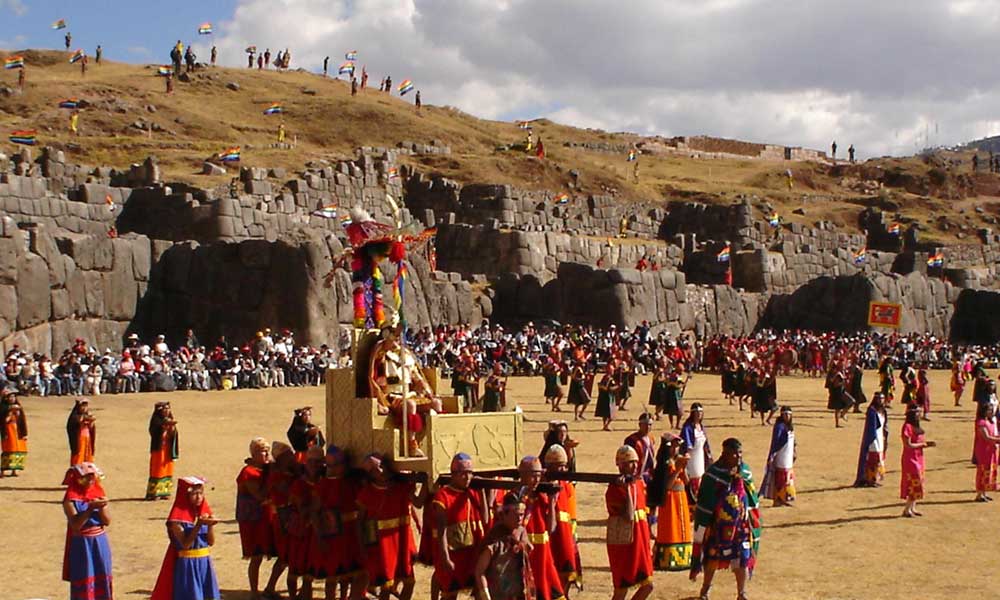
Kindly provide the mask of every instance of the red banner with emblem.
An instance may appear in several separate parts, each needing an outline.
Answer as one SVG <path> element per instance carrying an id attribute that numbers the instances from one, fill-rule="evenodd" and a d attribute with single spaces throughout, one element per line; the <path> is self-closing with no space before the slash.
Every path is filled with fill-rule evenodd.
<path id="1" fill-rule="evenodd" d="M 869 306 L 868 321 L 869 326 L 877 327 L 900 328 L 902 312 L 902 305 L 897 303 L 878 302 L 872 301 Z"/>

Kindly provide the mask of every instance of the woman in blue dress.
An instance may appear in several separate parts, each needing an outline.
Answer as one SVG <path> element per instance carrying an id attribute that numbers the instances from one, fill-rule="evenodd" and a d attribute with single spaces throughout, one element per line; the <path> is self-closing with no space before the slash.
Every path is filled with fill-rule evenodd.
<path id="1" fill-rule="evenodd" d="M 111 600 L 113 596 L 111 552 L 105 529 L 110 522 L 107 510 L 107 498 L 98 480 L 103 474 L 97 466 L 90 462 L 84 462 L 70 467 L 63 482 L 68 486 L 62 503 L 68 522 L 66 543 L 63 564 L 63 580 L 70 582 L 70 600 Z"/>
<path id="2" fill-rule="evenodd" d="M 184 477 L 179 480 L 174 503 L 166 522 L 170 542 L 151 600 L 219 600 L 221 596 L 210 551 L 215 539 L 214 527 L 217 523 L 204 496 L 204 480 L 197 477 Z"/>

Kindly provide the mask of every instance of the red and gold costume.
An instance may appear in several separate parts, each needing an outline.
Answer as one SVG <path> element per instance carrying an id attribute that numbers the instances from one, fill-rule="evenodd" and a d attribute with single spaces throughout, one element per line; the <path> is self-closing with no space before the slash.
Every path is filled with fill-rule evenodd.
<path id="1" fill-rule="evenodd" d="M 559 600 L 564 598 L 564 593 L 556 566 L 553 558 L 550 535 L 548 531 L 548 515 L 550 510 L 554 510 L 551 500 L 547 494 L 540 492 L 531 492 L 520 495 L 520 501 L 526 505 L 524 526 L 532 547 L 529 556 L 529 563 L 534 582 L 537 600 Z"/>
<path id="2" fill-rule="evenodd" d="M 289 494 L 289 516 L 287 522 L 288 569 L 291 574 L 299 576 L 313 575 L 310 552 L 313 534 L 313 525 L 311 519 L 311 510 L 316 492 L 316 482 L 310 480 L 304 475 L 292 484 Z"/>
<path id="3" fill-rule="evenodd" d="M 250 492 L 249 486 L 256 483 L 256 489 L 267 491 L 266 466 L 262 468 L 251 464 L 246 464 L 237 477 L 237 497 L 236 518 L 239 529 L 243 558 L 250 558 L 256 556 L 275 556 L 276 551 L 274 541 L 274 513 L 271 503 L 263 503 Z"/>
<path id="4" fill-rule="evenodd" d="M 567 582 L 573 582 L 582 578 L 582 568 L 577 547 L 576 536 L 576 503 L 575 486 L 570 481 L 559 481 L 560 491 L 557 497 L 554 508 L 557 512 L 557 526 L 551 537 L 551 548 L 553 559 L 557 571 Z"/>
<path id="5" fill-rule="evenodd" d="M 314 490 L 317 496 L 319 512 L 318 526 L 314 533 L 311 555 L 314 574 L 319 578 L 341 578 L 354 576 L 362 570 L 361 546 L 357 536 L 357 522 L 358 518 L 357 499 L 359 488 L 358 482 L 346 477 L 325 477 L 317 483 Z"/>
<path id="6" fill-rule="evenodd" d="M 624 512 L 629 495 L 632 500 L 634 514 L 631 522 L 633 530 L 630 543 L 607 543 L 607 551 L 615 589 L 625 589 L 650 583 L 652 574 L 651 536 L 647 520 L 646 489 L 644 482 L 640 477 L 624 485 L 616 484 L 610 485 L 606 493 L 606 503 L 609 517 L 617 517 L 630 518 Z"/>
<path id="7" fill-rule="evenodd" d="M 395 582 L 413 578 L 413 562 L 416 549 L 410 521 L 411 498 L 415 489 L 415 484 L 404 481 L 396 481 L 383 486 L 372 483 L 365 484 L 358 493 L 357 504 L 364 513 L 365 554 L 364 559 L 370 586 L 392 586 Z"/>
<path id="8" fill-rule="evenodd" d="M 449 556 L 454 566 L 454 570 L 448 570 L 440 553 L 434 551 L 434 578 L 441 590 L 447 594 L 473 589 L 475 583 L 474 574 L 480 544 L 485 534 L 485 512 L 482 496 L 479 492 L 469 489 L 459 489 L 447 484 L 437 491 L 432 502 L 432 510 L 442 512 L 445 519 L 445 535 Z M 438 530 L 433 529 L 435 541 Z"/>

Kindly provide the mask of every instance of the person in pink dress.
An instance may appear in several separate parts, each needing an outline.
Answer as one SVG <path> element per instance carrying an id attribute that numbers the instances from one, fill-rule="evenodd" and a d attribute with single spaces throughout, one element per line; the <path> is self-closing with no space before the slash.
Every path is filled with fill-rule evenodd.
<path id="1" fill-rule="evenodd" d="M 975 426 L 974 457 L 976 468 L 975 488 L 976 492 L 975 502 L 987 502 L 993 499 L 986 494 L 997 489 L 998 453 L 998 445 L 1000 441 L 993 412 L 995 407 L 990 403 L 983 403 L 978 405 Z"/>
<path id="2" fill-rule="evenodd" d="M 902 430 L 901 479 L 900 498 L 906 500 L 906 504 L 902 516 L 906 517 L 923 516 L 916 509 L 916 502 L 924 497 L 924 485 L 925 463 L 923 453 L 924 448 L 936 447 L 935 441 L 926 440 L 923 430 L 920 425 L 920 408 L 912 407 L 907 410 L 905 421 Z"/>

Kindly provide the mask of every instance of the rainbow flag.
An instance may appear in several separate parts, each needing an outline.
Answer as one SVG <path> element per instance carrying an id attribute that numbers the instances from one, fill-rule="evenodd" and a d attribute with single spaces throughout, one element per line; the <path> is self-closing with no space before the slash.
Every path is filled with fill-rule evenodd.
<path id="1" fill-rule="evenodd" d="M 901 226 L 897 223 L 893 223 L 888 229 L 888 233 L 894 236 L 899 236 L 901 232 Z"/>
<path id="2" fill-rule="evenodd" d="M 352 224 L 352 220 L 349 214 L 344 214 L 340 216 L 340 222 L 343 227 L 346 227 Z"/>
<path id="3" fill-rule="evenodd" d="M 69 61 L 71 64 L 77 62 L 82 59 L 86 56 L 85 52 L 81 49 L 78 49 L 71 57 Z"/>
<path id="4" fill-rule="evenodd" d="M 401 260 L 398 265 L 396 277 L 393 283 L 393 296 L 396 312 L 401 322 L 403 322 L 403 301 L 405 281 L 408 275 L 406 263 Z"/>
<path id="5" fill-rule="evenodd" d="M 528 121 L 518 121 L 517 123 L 519 128 L 521 129 L 528 130 L 532 129 L 531 123 Z"/>
<path id="6" fill-rule="evenodd" d="M 67 25 L 65 19 L 60 19 L 56 21 L 50 26 L 54 30 L 66 29 Z"/>
<path id="7" fill-rule="evenodd" d="M 781 219 L 777 212 L 773 212 L 769 217 L 768 221 L 771 227 L 775 228 L 780 227 Z"/>
<path id="8" fill-rule="evenodd" d="M 24 67 L 24 60 L 22 56 L 11 56 L 13 57 L 6 58 L 4 62 L 4 69 L 19 69 Z"/>
<path id="9" fill-rule="evenodd" d="M 853 256 L 853 261 L 855 266 L 859 266 L 865 263 L 867 258 L 867 252 L 865 247 L 861 247 Z"/>
<path id="10" fill-rule="evenodd" d="M 263 111 L 263 114 L 268 115 L 280 114 L 283 113 L 283 106 L 279 103 L 272 103 L 270 107 Z"/>
<path id="11" fill-rule="evenodd" d="M 207 22 L 201 24 L 198 29 L 198 35 L 209 35 L 213 33 L 213 27 L 211 23 Z"/>
<path id="12" fill-rule="evenodd" d="M 564 205 L 570 202 L 570 198 L 569 194 L 565 192 L 562 192 L 554 196 L 553 200 L 555 204 L 560 205 Z"/>
<path id="13" fill-rule="evenodd" d="M 358 53 L 355 49 L 346 53 L 345 54 L 345 60 L 350 61 L 356 61 L 357 59 Z"/>
<path id="14" fill-rule="evenodd" d="M 340 65 L 339 70 L 339 74 L 345 74 L 352 75 L 355 71 L 355 64 L 349 61 Z"/>
<path id="15" fill-rule="evenodd" d="M 59 103 L 58 107 L 66 109 L 75 109 L 79 108 L 79 100 L 75 99 L 65 99 Z"/>
<path id="16" fill-rule="evenodd" d="M 12 143 L 26 145 L 35 145 L 36 141 L 36 130 L 16 130 L 10 134 L 9 139 Z"/>
<path id="17" fill-rule="evenodd" d="M 943 254 L 939 251 L 933 255 L 929 256 L 927 260 L 927 266 L 932 267 L 943 267 L 944 258 Z"/>
<path id="18" fill-rule="evenodd" d="M 114 212 L 116 205 L 113 200 L 111 195 L 106 195 L 105 202 L 110 212 Z"/>
<path id="19" fill-rule="evenodd" d="M 731 249 L 729 245 L 726 245 L 717 255 L 717 261 L 720 263 L 728 263 L 730 260 L 730 251 Z"/>
<path id="20" fill-rule="evenodd" d="M 235 162 L 240 161 L 240 157 L 241 149 L 239 146 L 228 148 L 225 152 L 219 154 L 218 157 L 222 162 Z"/>
<path id="21" fill-rule="evenodd" d="M 157 75 L 166 77 L 173 74 L 173 69 L 171 66 L 163 65 L 158 68 Z"/>
<path id="22" fill-rule="evenodd" d="M 402 81 L 398 87 L 398 91 L 401 97 L 414 88 L 413 84 L 411 80 L 405 79 L 407 80 Z"/>
<path id="23" fill-rule="evenodd" d="M 637 160 L 637 154 L 635 150 L 634 149 L 630 149 L 628 153 L 627 160 L 627 162 L 631 162 Z"/>
<path id="24" fill-rule="evenodd" d="M 391 178 L 396 178 L 399 176 L 398 169 L 397 167 L 390 167 L 387 172 L 387 174 L 388 178 L 393 179 Z"/>
<path id="25" fill-rule="evenodd" d="M 257 47 L 254 45 L 250 46 L 248 46 L 244 51 L 251 54 L 255 54 L 257 51 Z"/>
<path id="26" fill-rule="evenodd" d="M 312 215 L 324 218 L 336 218 L 337 214 L 337 205 L 331 204 L 322 207 L 316 210 L 311 213 Z"/>

